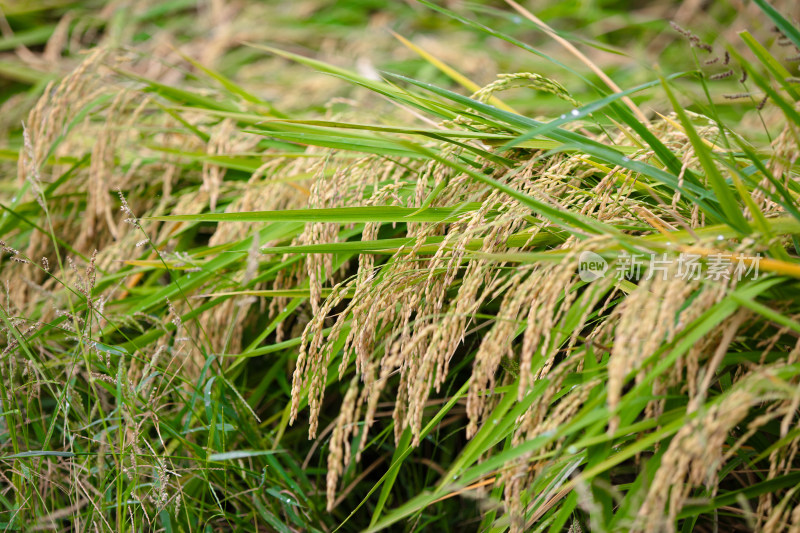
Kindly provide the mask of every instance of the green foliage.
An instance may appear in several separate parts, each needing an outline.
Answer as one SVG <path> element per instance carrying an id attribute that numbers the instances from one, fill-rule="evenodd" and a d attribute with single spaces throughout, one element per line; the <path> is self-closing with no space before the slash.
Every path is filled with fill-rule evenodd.
<path id="1" fill-rule="evenodd" d="M 606 2 L 591 2 L 585 16 L 555 2 L 538 14 L 593 56 L 626 90 L 613 92 L 520 14 L 491 4 L 390 6 L 378 2 L 308 3 L 304 17 L 269 3 L 251 3 L 239 14 L 186 1 L 150 2 L 101 11 L 101 3 L 63 1 L 0 5 L 13 31 L 0 39 L 0 169 L 3 299 L 0 368 L 0 521 L 11 529 L 362 531 L 481 531 L 778 530 L 800 526 L 798 484 L 800 333 L 799 92 L 785 51 L 798 54 L 798 31 L 776 8 L 757 0 L 763 20 L 780 33 L 742 32 L 737 42 L 705 46 L 706 37 L 648 22 Z M 670 256 L 692 252 L 707 269 L 721 253 L 760 266 L 759 276 L 688 283 L 611 277 L 627 253 Z M 407 37 L 428 31 L 448 46 L 466 34 L 470 49 L 446 58 L 420 45 L 415 56 L 389 55 L 402 46 L 391 39 L 372 50 L 392 59 L 354 71 L 333 53 L 290 52 L 298 41 L 314 50 L 329 36 L 339 54 L 363 57 L 373 44 L 367 28 L 382 16 Z M 199 21 L 264 41 L 259 24 L 274 28 L 273 46 L 209 40 Z M 494 81 L 495 71 L 475 80 L 459 74 L 474 54 L 509 72 L 539 71 Z M 587 251 L 608 262 L 609 274 L 599 281 L 580 279 L 578 256 Z M 675 39 L 656 72 L 633 60 L 651 42 Z M 736 9 L 718 2 L 712 15 L 725 24 L 736 18 Z M 468 97 L 452 79 L 488 86 Z M 631 32 L 593 30 L 601 21 Z"/>

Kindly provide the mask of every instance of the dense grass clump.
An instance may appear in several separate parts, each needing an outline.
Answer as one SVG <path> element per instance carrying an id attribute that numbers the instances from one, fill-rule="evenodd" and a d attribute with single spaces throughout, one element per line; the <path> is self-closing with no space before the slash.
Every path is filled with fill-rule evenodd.
<path id="1" fill-rule="evenodd" d="M 4 287 L 0 309 L 0 525 L 8 529 L 101 530 L 428 531 L 800 531 L 800 298 L 799 31 L 791 21 L 793 4 L 715 2 L 704 15 L 687 3 L 626 9 L 593 2 L 581 16 L 556 3 L 535 14 L 509 0 L 507 5 L 341 3 L 173 2 L 111 3 L 65 1 L 0 5 L 0 170 L 0 274 Z M 720 38 L 699 32 L 701 17 L 715 22 Z"/>

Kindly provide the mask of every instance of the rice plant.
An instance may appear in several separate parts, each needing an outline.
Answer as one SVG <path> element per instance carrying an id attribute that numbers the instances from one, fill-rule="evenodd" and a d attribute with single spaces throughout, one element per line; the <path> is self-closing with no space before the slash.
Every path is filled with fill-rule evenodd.
<path id="1" fill-rule="evenodd" d="M 599 3 L 583 18 L 556 4 L 537 13 L 519 4 L 381 3 L 239 3 L 175 1 L 113 4 L 68 1 L 0 4 L 0 108 L 2 348 L 0 359 L 0 524 L 11 530 L 480 531 L 800 531 L 800 416 L 800 259 L 798 65 L 800 38 L 792 2 L 716 3 L 708 16 L 721 22 L 720 37 L 703 33 L 691 6 L 665 8 L 674 21 L 645 22 Z M 621 24 L 630 36 L 592 33 L 596 24 Z M 557 29 L 572 16 L 590 37 Z M 462 42 L 486 72 L 451 50 Z"/>

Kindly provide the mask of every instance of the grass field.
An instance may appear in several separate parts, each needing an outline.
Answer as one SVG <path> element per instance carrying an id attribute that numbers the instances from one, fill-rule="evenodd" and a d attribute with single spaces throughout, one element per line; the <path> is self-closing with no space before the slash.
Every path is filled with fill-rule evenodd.
<path id="1" fill-rule="evenodd" d="M 0 529 L 12 531 L 417 531 L 800 532 L 800 36 L 800 9 L 794 1 L 645 2 L 355 1 L 344 2 L 0 0 Z"/>

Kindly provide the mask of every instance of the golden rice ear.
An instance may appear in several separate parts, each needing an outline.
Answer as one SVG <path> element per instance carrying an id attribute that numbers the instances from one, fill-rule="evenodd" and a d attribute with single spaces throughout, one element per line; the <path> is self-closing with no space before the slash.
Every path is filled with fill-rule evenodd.
<path id="1" fill-rule="evenodd" d="M 324 37 L 322 54 L 357 57 L 361 75 L 329 67 L 330 76 L 295 79 L 281 104 L 300 105 L 318 120 L 291 120 L 259 96 L 277 81 L 286 89 L 285 63 L 246 61 L 242 71 L 267 65 L 255 93 L 205 66 L 231 59 L 224 72 L 253 57 L 250 49 L 223 56 L 266 17 L 238 32 L 235 10 L 272 13 L 267 2 L 161 2 L 111 2 L 99 20 L 64 19 L 41 29 L 53 34 L 42 53 L 11 46 L 5 19 L 0 54 L 44 61 L 71 73 L 46 88 L 17 132 L 19 97 L 0 105 L 0 161 L 14 153 L 17 183 L 29 187 L 25 201 L 0 210 L 0 230 L 15 240 L 0 243 L 1 461 L 8 466 L 8 511 L 35 528 L 57 528 L 68 514 L 75 524 L 140 529 L 233 528 L 264 520 L 268 528 L 290 530 L 379 527 L 407 512 L 426 520 L 456 508 L 455 529 L 474 526 L 518 532 L 539 529 L 668 531 L 709 520 L 724 531 L 730 514 L 754 531 L 800 530 L 796 474 L 800 444 L 798 376 L 800 317 L 792 297 L 798 272 L 797 149 L 793 76 L 782 76 L 778 93 L 730 54 L 678 26 L 712 91 L 726 83 L 755 84 L 721 94 L 723 113 L 644 115 L 638 105 L 656 85 L 631 88 L 630 99 L 592 60 L 513 0 L 509 4 L 582 62 L 610 88 L 609 96 L 591 102 L 592 115 L 560 82 L 530 71 L 500 75 L 485 87 L 468 86 L 472 99 L 419 82 L 412 88 L 383 82 L 369 62 L 373 38 L 343 46 Z M 690 239 L 705 252 L 769 253 L 770 278 L 757 283 L 660 277 L 631 281 L 614 276 L 622 250 L 680 250 Z M 200 56 L 174 69 L 173 34 L 138 45 L 165 21 L 139 20 L 175 8 L 183 20 L 210 22 L 215 27 L 184 47 Z M 134 28 L 137 52 L 90 51 L 84 61 L 60 55 L 69 45 L 79 49 L 87 27 L 116 41 Z M 550 119 L 560 115 L 539 100 L 566 110 L 553 124 L 531 121 L 496 97 L 512 89 Z M 763 120 L 767 142 L 729 132 L 727 119 L 743 108 L 742 132 Z M 373 103 L 385 97 L 414 120 L 397 127 Z M 357 222 L 338 223 L 312 209 L 358 211 Z M 221 89 L 188 92 L 187 68 Z M 344 77 L 361 85 L 352 98 L 330 97 Z M 383 209 L 416 213 L 384 223 L 366 216 Z M 309 219 L 295 226 L 284 211 L 311 207 Z M 706 190 L 716 168 L 727 202 Z M 369 32 L 383 32 L 385 12 L 370 13 Z M 729 223 L 730 212 L 745 219 L 745 231 Z M 785 49 L 776 61 L 795 61 L 797 50 Z M 456 214 L 419 223 L 427 212 Z M 629 62 L 614 66 L 623 77 L 634 71 Z M 789 47 L 791 38 L 779 30 L 776 45 Z M 557 139 L 527 138 L 538 129 Z M 300 9 L 328 11 L 313 0 Z M 407 506 L 396 495 L 420 496 Z"/>
<path id="2" fill-rule="evenodd" d="M 527 88 L 552 94 L 561 99 L 571 104 L 576 108 L 581 107 L 581 103 L 571 96 L 568 90 L 562 85 L 556 81 L 538 74 L 525 72 L 518 73 L 500 74 L 497 80 L 485 86 L 473 94 L 471 98 L 483 102 L 488 102 L 495 93 L 515 88 Z"/>
<path id="3" fill-rule="evenodd" d="M 351 364 L 357 372 L 347 391 L 348 408 L 338 416 L 334 432 L 337 449 L 353 448 L 358 459 L 374 420 L 380 395 L 392 375 L 399 373 L 399 391 L 394 402 L 395 439 L 408 427 L 414 445 L 418 445 L 429 396 L 446 381 L 451 361 L 461 342 L 477 324 L 470 318 L 485 302 L 502 296 L 496 319 L 489 323 L 475 356 L 466 401 L 468 420 L 467 437 L 475 435 L 497 400 L 484 392 L 495 388 L 504 358 L 518 365 L 520 399 L 537 380 L 551 379 L 541 401 L 521 418 L 514 439 L 532 439 L 573 415 L 584 402 L 590 389 L 581 387 L 551 409 L 548 400 L 558 394 L 566 374 L 583 366 L 583 358 L 564 358 L 562 346 L 575 347 L 591 310 L 611 301 L 615 281 L 612 275 L 595 282 L 579 301 L 582 310 L 574 331 L 554 336 L 572 304 L 576 306 L 579 254 L 608 247 L 609 236 L 578 241 L 574 236 L 555 244 L 565 254 L 560 263 L 523 266 L 507 277 L 498 276 L 497 264 L 469 254 L 467 249 L 479 240 L 481 253 L 504 253 L 517 249 L 507 243 L 524 224 L 528 210 L 499 192 L 482 190 L 444 165 L 428 161 L 419 173 L 421 180 L 440 189 L 436 201 L 448 206 L 478 199 L 482 206 L 447 225 L 407 225 L 413 244 L 398 251 L 377 270 L 373 255 L 359 255 L 355 274 L 341 281 L 327 298 L 312 302 L 312 317 L 305 329 L 293 381 L 291 421 L 297 417 L 300 398 L 307 393 L 310 407 L 310 436 L 316 435 L 327 370 L 334 350 L 341 349 L 340 380 Z M 680 328 L 717 302 L 731 288 L 655 278 L 641 283 L 609 314 L 602 313 L 592 326 L 591 341 L 613 347 L 609 365 L 609 409 L 615 409 L 628 374 L 647 371 L 637 363 L 680 332 Z M 490 162 L 483 163 L 500 180 L 557 206 L 566 206 L 602 220 L 642 219 L 664 231 L 675 231 L 677 225 L 698 226 L 701 220 L 681 220 L 673 207 L 644 209 L 632 195 L 635 182 L 627 171 L 618 167 L 602 175 L 589 195 L 575 185 L 598 172 L 581 157 L 555 154 L 543 160 L 522 152 L 514 169 L 494 168 Z M 362 191 L 363 175 L 402 176 L 402 170 L 373 157 L 332 170 L 333 180 L 318 178 L 309 201 L 320 206 L 335 206 L 343 189 Z M 338 275 L 323 258 L 309 254 L 296 282 L 307 277 L 312 284 L 312 295 L 321 293 L 322 282 L 334 283 Z M 335 238 L 334 225 L 310 224 L 298 243 L 332 242 Z M 664 137 L 684 144 L 691 158 L 690 142 L 669 118 L 652 125 Z M 338 452 L 329 456 L 329 504 L 335 500 L 335 485 L 347 459 Z M 529 75 L 510 75 L 489 86 L 481 97 L 487 98 L 493 91 L 539 80 Z M 394 187 L 390 180 L 366 203 L 391 204 Z M 324 322 L 348 291 L 354 295 L 333 319 L 333 328 L 324 334 Z M 511 343 L 520 322 L 527 324 L 519 352 Z M 432 253 L 421 253 L 423 241 L 435 235 L 441 241 Z M 695 350 L 676 367 L 694 369 L 700 355 Z M 377 225 L 366 225 L 361 236 L 367 241 L 376 237 Z M 364 431 L 359 438 L 348 428 L 363 416 Z M 508 483 L 508 505 L 514 509 L 514 483 Z M 448 144 L 443 150 L 450 157 L 458 157 L 461 151 Z M 696 305 L 681 311 L 682 304 L 694 293 Z M 662 406 L 656 402 L 646 406 L 649 413 L 656 414 Z M 548 226 L 533 226 L 529 240 Z M 513 466 L 529 476 L 524 460 Z M 660 390 L 672 382 L 656 381 L 653 390 Z M 616 421 L 611 419 L 608 432 L 614 433 Z M 345 324 L 351 329 L 342 343 Z M 703 135 L 716 135 L 712 126 Z M 416 194 L 417 206 L 424 196 Z"/>

